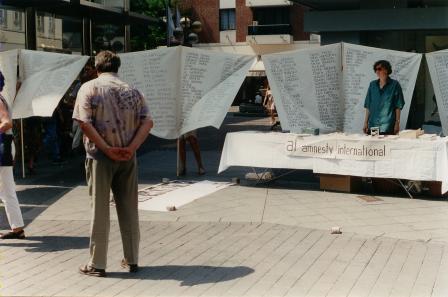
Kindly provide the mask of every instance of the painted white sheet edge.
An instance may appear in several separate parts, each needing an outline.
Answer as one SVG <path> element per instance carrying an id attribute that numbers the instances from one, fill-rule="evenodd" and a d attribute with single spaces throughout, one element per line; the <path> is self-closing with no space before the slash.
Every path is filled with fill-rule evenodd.
<path id="1" fill-rule="evenodd" d="M 122 60 L 122 68 L 119 72 L 123 80 L 136 87 L 145 94 L 150 109 L 153 115 L 155 126 L 151 133 L 156 136 L 168 139 L 174 139 L 187 132 L 206 126 L 212 126 L 217 128 L 221 125 L 230 106 L 246 76 L 250 68 L 255 62 L 255 57 L 251 56 L 216 52 L 194 48 L 180 47 L 172 47 L 146 51 L 121 54 Z M 206 72 L 202 81 L 193 83 L 196 91 L 202 94 L 200 98 L 195 98 L 193 92 L 187 92 L 192 89 L 184 83 L 190 83 L 189 76 L 193 74 L 186 70 L 195 67 Z M 191 65 L 187 63 L 186 58 L 190 54 L 198 54 L 210 60 L 202 65 Z M 222 76 L 223 71 L 222 66 L 231 64 L 233 71 L 226 77 Z M 144 58 L 151 55 L 160 55 L 164 63 Z M 166 85 L 160 86 L 151 83 L 152 80 L 159 80 L 162 75 Z M 149 73 L 144 70 L 152 67 L 159 70 Z M 159 92 L 158 88 L 165 88 L 167 92 Z M 166 97 L 157 97 L 159 93 Z"/>
<path id="2" fill-rule="evenodd" d="M 138 207 L 140 210 L 161 211 L 170 211 L 166 208 L 174 206 L 178 208 L 182 206 L 195 200 L 208 195 L 232 185 L 231 183 L 220 182 L 216 182 L 205 180 L 188 186 L 180 188 L 153 198 L 143 202 L 139 203 Z"/>

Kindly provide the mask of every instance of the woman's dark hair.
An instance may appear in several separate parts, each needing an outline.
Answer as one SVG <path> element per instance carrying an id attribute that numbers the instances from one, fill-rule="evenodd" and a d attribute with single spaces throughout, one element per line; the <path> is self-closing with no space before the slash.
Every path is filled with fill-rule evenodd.
<path id="1" fill-rule="evenodd" d="M 120 59 L 118 55 L 110 51 L 103 51 L 99 53 L 98 53 L 96 57 L 95 58 L 95 66 L 98 72 L 102 73 L 111 72 L 117 73 L 121 63 Z"/>
<path id="2" fill-rule="evenodd" d="M 385 60 L 379 60 L 374 63 L 373 68 L 374 72 L 376 72 L 377 65 L 378 66 L 380 66 L 386 69 L 389 76 L 392 72 L 392 67 L 389 61 Z"/>

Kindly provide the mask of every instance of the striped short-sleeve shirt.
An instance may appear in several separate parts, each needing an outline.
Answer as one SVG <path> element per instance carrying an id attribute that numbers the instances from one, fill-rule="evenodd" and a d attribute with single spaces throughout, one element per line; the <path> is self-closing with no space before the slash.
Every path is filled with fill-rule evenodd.
<path id="1" fill-rule="evenodd" d="M 142 93 L 119 79 L 116 73 L 102 73 L 99 77 L 82 85 L 78 93 L 73 114 L 73 119 L 91 124 L 108 145 L 115 147 L 125 147 L 131 143 L 143 119 L 151 119 L 150 112 Z M 97 159 L 105 156 L 99 151 L 94 143 L 85 137 L 84 142 L 88 158 Z"/>

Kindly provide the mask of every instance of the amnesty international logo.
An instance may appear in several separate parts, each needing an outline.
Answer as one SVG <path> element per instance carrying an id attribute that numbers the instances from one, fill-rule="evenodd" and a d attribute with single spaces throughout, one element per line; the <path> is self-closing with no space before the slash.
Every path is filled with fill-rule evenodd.
<path id="1" fill-rule="evenodd" d="M 388 148 L 387 142 L 372 140 L 355 140 L 338 138 L 334 138 L 327 137 L 323 139 L 321 137 L 311 138 L 304 138 L 297 137 L 288 139 L 285 147 L 287 154 L 291 156 L 339 159 L 366 160 L 385 160 L 390 158 L 390 148 Z"/>

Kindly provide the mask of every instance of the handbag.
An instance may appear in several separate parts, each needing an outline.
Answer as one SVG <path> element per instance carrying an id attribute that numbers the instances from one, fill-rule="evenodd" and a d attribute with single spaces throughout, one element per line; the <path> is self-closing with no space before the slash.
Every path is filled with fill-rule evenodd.
<path id="1" fill-rule="evenodd" d="M 12 146 L 13 139 L 13 135 L 9 134 L 0 133 L 0 166 L 11 166 L 13 165 Z"/>

